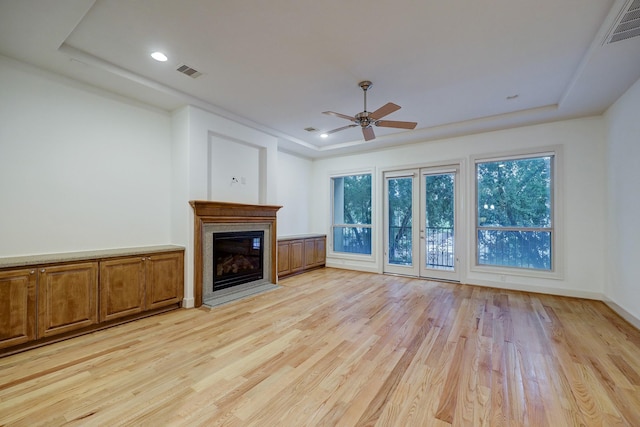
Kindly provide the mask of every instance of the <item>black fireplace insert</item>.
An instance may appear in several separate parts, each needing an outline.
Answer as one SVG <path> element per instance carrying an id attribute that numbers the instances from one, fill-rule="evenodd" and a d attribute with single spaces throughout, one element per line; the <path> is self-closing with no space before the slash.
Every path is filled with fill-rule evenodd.
<path id="1" fill-rule="evenodd" d="M 244 231 L 236 232 L 213 233 L 213 291 L 231 287 L 250 282 L 263 279 L 264 231 Z"/>

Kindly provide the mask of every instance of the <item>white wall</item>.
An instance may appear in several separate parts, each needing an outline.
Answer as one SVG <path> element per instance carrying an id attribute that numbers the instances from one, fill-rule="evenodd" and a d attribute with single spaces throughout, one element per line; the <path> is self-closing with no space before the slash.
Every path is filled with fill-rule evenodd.
<path id="1" fill-rule="evenodd" d="M 640 286 L 637 281 L 640 276 L 640 189 L 640 79 L 606 112 L 605 117 L 608 134 L 608 196 L 607 245 L 608 262 L 606 294 L 609 299 L 635 318 L 635 324 L 640 328 Z"/>
<path id="2" fill-rule="evenodd" d="M 313 179 L 314 197 L 312 201 L 312 230 L 329 234 L 330 219 L 329 212 L 329 174 L 359 169 L 374 168 L 374 228 L 373 239 L 376 244 L 374 261 L 358 261 L 338 256 L 328 256 L 328 265 L 378 272 L 382 271 L 382 236 L 380 232 L 382 220 L 382 169 L 461 160 L 464 164 L 462 171 L 463 196 L 467 206 L 472 196 L 470 156 L 533 149 L 537 147 L 562 146 L 564 163 L 561 167 L 563 176 L 564 227 L 559 231 L 564 239 L 563 262 L 564 268 L 563 277 L 559 279 L 537 278 L 513 275 L 506 275 L 504 283 L 499 275 L 472 271 L 468 259 L 463 270 L 463 280 L 468 283 L 596 298 L 602 298 L 605 266 L 605 234 L 603 229 L 605 222 L 606 183 L 605 164 L 605 125 L 602 117 L 592 117 L 446 139 L 357 155 L 316 160 Z M 465 223 L 468 229 L 473 222 L 470 209 L 465 210 Z M 473 237 L 464 240 L 473 243 Z"/>
<path id="3" fill-rule="evenodd" d="M 265 148 L 245 143 L 229 138 L 217 136 L 211 136 L 210 140 L 209 165 L 209 190 L 216 195 L 209 194 L 209 199 L 232 202 L 254 204 L 260 199 L 260 183 L 263 152 Z"/>
<path id="4" fill-rule="evenodd" d="M 310 211 L 311 201 L 317 190 L 311 186 L 313 164 L 311 160 L 282 152 L 278 152 L 278 178 L 277 182 L 278 190 L 278 200 L 277 204 L 283 206 L 278 212 L 278 220 L 277 224 L 279 236 L 287 236 L 307 233 L 311 231 L 310 220 Z"/>
<path id="5" fill-rule="evenodd" d="M 169 114 L 40 70 L 0 56 L 0 256 L 11 256 L 150 245 L 170 243 L 171 143 Z"/>

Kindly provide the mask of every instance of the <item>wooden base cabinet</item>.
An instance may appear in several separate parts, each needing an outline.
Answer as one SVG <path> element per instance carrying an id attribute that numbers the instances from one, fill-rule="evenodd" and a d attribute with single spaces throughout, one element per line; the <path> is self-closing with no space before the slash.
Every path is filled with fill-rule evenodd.
<path id="1" fill-rule="evenodd" d="M 278 240 L 278 277 L 284 277 L 311 269 L 324 266 L 326 261 L 325 249 L 326 245 L 326 236 L 313 235 L 304 237 L 286 238 Z"/>
<path id="2" fill-rule="evenodd" d="M 160 247 L 117 250 L 94 251 L 90 253 L 58 254 L 29 257 L 25 259 L 20 257 L 0 259 L 0 355 L 8 354 L 127 321 L 180 307 L 183 298 L 184 278 L 184 249 L 170 245 Z"/>
<path id="3" fill-rule="evenodd" d="M 181 302 L 183 296 L 184 274 L 183 253 L 156 254 L 101 261 L 100 266 L 100 321 L 107 321 L 119 318 Z"/>
<path id="4" fill-rule="evenodd" d="M 0 349 L 15 346 L 37 339 L 45 338 L 91 326 L 98 322 L 97 298 L 98 262 L 86 262 L 57 265 L 38 266 L 34 268 L 4 271 L 0 271 Z"/>
<path id="5" fill-rule="evenodd" d="M 16 270 L 0 272 L 0 349 L 19 345 L 36 339 L 36 273 L 34 269 L 21 269 Z"/>

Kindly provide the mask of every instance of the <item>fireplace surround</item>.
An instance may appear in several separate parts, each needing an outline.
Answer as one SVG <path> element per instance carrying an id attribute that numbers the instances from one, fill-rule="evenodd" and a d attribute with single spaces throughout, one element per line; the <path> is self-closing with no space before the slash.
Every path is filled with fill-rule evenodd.
<path id="1" fill-rule="evenodd" d="M 194 211 L 194 304 L 197 308 L 202 305 L 204 300 L 213 290 L 213 256 L 213 234 L 218 233 L 263 231 L 264 235 L 263 281 L 266 283 L 277 284 L 276 255 L 277 245 L 276 222 L 276 215 L 281 206 L 263 205 L 254 205 L 212 201 L 189 201 Z"/>

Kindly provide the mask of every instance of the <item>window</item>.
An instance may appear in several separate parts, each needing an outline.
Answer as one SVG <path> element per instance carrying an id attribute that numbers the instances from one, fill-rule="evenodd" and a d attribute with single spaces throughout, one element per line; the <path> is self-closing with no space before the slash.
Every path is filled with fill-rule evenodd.
<path id="1" fill-rule="evenodd" d="M 371 254 L 371 218 L 372 196 L 372 174 L 359 174 L 332 178 L 332 223 L 333 251 L 358 254 Z"/>
<path id="2" fill-rule="evenodd" d="M 476 257 L 478 265 L 510 267 L 543 271 L 552 271 L 554 267 L 553 262 L 554 223 L 553 218 L 553 193 L 554 182 L 553 172 L 554 154 L 539 154 L 525 157 L 500 159 L 487 161 L 483 160 L 476 161 L 476 199 L 477 203 L 476 216 Z"/>

